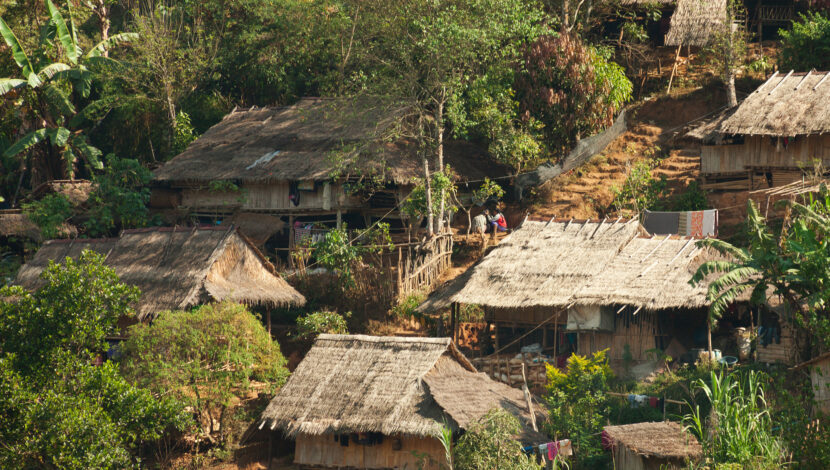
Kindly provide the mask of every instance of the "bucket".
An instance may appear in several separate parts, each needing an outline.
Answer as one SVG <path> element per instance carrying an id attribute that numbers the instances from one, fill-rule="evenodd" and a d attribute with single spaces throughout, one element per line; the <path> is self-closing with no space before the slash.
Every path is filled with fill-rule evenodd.
<path id="1" fill-rule="evenodd" d="M 723 356 L 719 361 L 719 363 L 725 365 L 729 367 L 734 365 L 738 362 L 738 358 L 737 358 L 733 356 Z"/>

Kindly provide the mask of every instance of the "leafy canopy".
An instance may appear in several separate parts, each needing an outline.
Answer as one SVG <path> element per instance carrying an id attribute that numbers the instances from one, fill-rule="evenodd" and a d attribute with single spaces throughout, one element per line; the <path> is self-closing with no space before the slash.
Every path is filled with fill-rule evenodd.
<path id="1" fill-rule="evenodd" d="M 819 70 L 830 70 L 830 19 L 823 12 L 809 12 L 800 16 L 800 21 L 793 22 L 790 30 L 783 29 L 778 32 L 781 36 L 782 46 L 779 53 L 779 61 L 781 70 L 808 71 L 812 69 Z"/>

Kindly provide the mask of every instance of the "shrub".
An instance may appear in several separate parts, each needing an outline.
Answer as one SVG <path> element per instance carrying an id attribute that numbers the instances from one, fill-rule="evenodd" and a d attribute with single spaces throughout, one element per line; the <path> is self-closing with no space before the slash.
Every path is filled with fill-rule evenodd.
<path id="1" fill-rule="evenodd" d="M 452 453 L 455 468 L 460 470 L 491 469 L 527 470 L 540 468 L 531 457 L 524 454 L 520 444 L 514 439 L 521 431 L 520 422 L 513 416 L 502 409 L 498 408 L 490 411 L 476 423 L 472 424 L 463 436 L 459 440 Z"/>
<path id="2" fill-rule="evenodd" d="M 809 12 L 805 15 L 801 14 L 801 20 L 793 23 L 791 30 L 780 30 L 782 45 L 779 56 L 780 68 L 784 70 L 808 71 L 812 69 L 823 70 L 830 68 L 830 21 L 825 14 L 817 12 Z"/>
<path id="3" fill-rule="evenodd" d="M 614 376 L 607 361 L 606 350 L 595 352 L 591 357 L 572 355 L 568 362 L 567 369 L 564 373 L 552 366 L 547 364 L 546 400 L 549 410 L 549 419 L 545 426 L 548 433 L 555 439 L 569 438 L 573 443 L 576 458 L 585 463 L 598 458 L 604 459 L 605 455 L 602 449 L 599 434 L 608 419 L 610 411 L 607 394 L 609 380 Z"/>
<path id="4" fill-rule="evenodd" d="M 297 337 L 304 339 L 308 339 L 313 338 L 322 333 L 341 334 L 348 334 L 347 320 L 351 315 L 351 311 L 341 315 L 335 312 L 327 311 L 317 311 L 297 318 Z"/>
<path id="5" fill-rule="evenodd" d="M 116 234 L 120 229 L 143 227 L 154 222 L 147 207 L 150 197 L 150 190 L 148 186 L 152 178 L 152 174 L 138 160 L 118 158 L 109 154 L 104 174 L 95 179 L 96 186 L 90 195 L 84 228 L 90 236 L 96 237 Z"/>
<path id="6" fill-rule="evenodd" d="M 57 238 L 62 235 L 67 236 L 61 232 L 62 225 L 70 219 L 74 214 L 74 209 L 70 201 L 64 196 L 60 194 L 48 194 L 39 200 L 22 204 L 23 213 L 39 228 L 44 239 L 50 239 Z"/>
<path id="7" fill-rule="evenodd" d="M 259 320 L 241 305 L 226 301 L 221 303 L 202 306 L 188 311 L 161 312 L 151 325 L 139 324 L 131 327 L 129 337 L 122 345 L 121 369 L 125 376 L 139 384 L 161 394 L 174 396 L 193 407 L 203 431 L 209 435 L 218 434 L 219 443 L 225 443 L 229 436 L 225 433 L 231 413 L 229 409 L 236 400 L 246 397 L 252 380 L 267 381 L 273 388 L 281 386 L 288 376 L 285 359 L 282 355 L 278 344 L 271 339 Z"/>
<path id="8" fill-rule="evenodd" d="M 650 171 L 657 165 L 651 161 L 640 161 L 630 167 L 626 179 L 621 187 L 612 186 L 611 191 L 614 197 L 614 204 L 619 213 L 632 214 L 640 213 L 644 210 L 659 209 L 659 201 L 663 197 L 667 184 L 665 177 L 655 178 Z"/>

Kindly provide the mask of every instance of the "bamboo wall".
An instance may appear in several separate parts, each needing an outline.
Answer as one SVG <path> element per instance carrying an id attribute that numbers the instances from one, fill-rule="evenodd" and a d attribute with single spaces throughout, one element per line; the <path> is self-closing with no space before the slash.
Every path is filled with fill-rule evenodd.
<path id="1" fill-rule="evenodd" d="M 313 466 L 359 468 L 378 468 L 439 469 L 438 463 L 444 462 L 444 448 L 438 440 L 433 438 L 422 438 L 410 436 L 385 437 L 380 445 L 365 446 L 349 441 L 349 446 L 343 446 L 335 440 L 334 435 L 330 434 L 315 436 L 300 434 L 296 439 L 295 457 L 294 464 Z M 431 465 L 422 465 L 424 459 L 414 456 L 412 451 L 428 455 L 435 463 Z M 400 450 L 394 450 L 394 441 L 399 438 L 401 442 Z"/>
<path id="2" fill-rule="evenodd" d="M 211 191 L 206 188 L 183 188 L 181 205 L 193 209 L 211 209 L 220 208 L 256 210 L 291 211 L 315 210 L 330 211 L 336 211 L 338 207 L 345 209 L 352 209 L 361 208 L 363 204 L 359 196 L 345 195 L 342 184 L 330 184 L 329 189 L 325 189 L 323 184 L 314 186 L 314 191 L 299 191 L 299 205 L 295 206 L 289 199 L 290 187 L 288 182 L 276 182 L 267 184 L 246 184 L 240 192 L 225 192 Z"/>
<path id="3" fill-rule="evenodd" d="M 746 136 L 743 144 L 731 145 L 706 145 L 701 148 L 701 175 L 718 174 L 742 173 L 752 168 L 779 169 L 785 168 L 796 169 L 802 166 L 811 167 L 813 159 L 818 159 L 822 161 L 825 167 L 830 167 L 830 134 L 825 135 L 801 136 L 790 138 L 786 148 L 777 146 L 775 140 L 769 137 L 755 136 Z"/>
<path id="4" fill-rule="evenodd" d="M 790 365 L 794 365 L 796 361 L 796 353 L 795 349 L 794 332 L 792 328 L 786 325 L 781 327 L 781 334 L 780 343 L 773 342 L 763 347 L 759 342 L 756 348 L 758 362 L 767 363 L 778 363 Z"/>
<path id="5" fill-rule="evenodd" d="M 830 357 L 810 365 L 810 374 L 816 403 L 823 412 L 830 413 Z"/>
<path id="6" fill-rule="evenodd" d="M 403 298 L 411 294 L 427 291 L 436 284 L 441 275 L 452 265 L 451 259 L 453 242 L 452 234 L 444 234 L 434 238 L 422 245 L 418 252 L 405 254 L 403 248 L 398 248 L 397 288 L 399 298 Z"/>
<path id="7" fill-rule="evenodd" d="M 680 459 L 669 459 L 652 457 L 650 458 L 645 457 L 622 445 L 616 445 L 613 450 L 613 467 L 617 470 L 680 470 L 690 468 L 687 464 Z"/>
<path id="8" fill-rule="evenodd" d="M 629 317 L 627 325 L 622 315 L 617 315 L 615 319 L 615 329 L 614 333 L 600 332 L 580 332 L 578 339 L 578 355 L 588 355 L 604 349 L 608 349 L 608 359 L 612 361 L 622 361 L 625 351 L 625 346 L 628 345 L 632 361 L 644 361 L 652 359 L 646 351 L 656 347 L 655 337 L 663 334 L 659 327 L 657 320 L 658 312 L 648 311 L 641 311 L 636 316 L 628 312 L 623 314 Z"/>

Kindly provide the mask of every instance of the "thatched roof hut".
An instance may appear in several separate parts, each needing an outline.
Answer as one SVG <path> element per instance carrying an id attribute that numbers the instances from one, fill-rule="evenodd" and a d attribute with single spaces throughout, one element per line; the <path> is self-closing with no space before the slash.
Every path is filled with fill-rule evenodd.
<path id="1" fill-rule="evenodd" d="M 652 310 L 670 308 L 696 308 L 707 306 L 705 286 L 692 287 L 688 282 L 704 254 L 690 238 L 666 237 L 648 237 L 636 221 L 570 221 L 557 220 L 548 222 L 528 221 L 505 239 L 474 267 L 468 275 L 441 292 L 439 297 L 427 300 L 438 307 L 454 302 L 501 308 L 563 307 L 574 305 L 628 305 Z"/>
<path id="2" fill-rule="evenodd" d="M 188 146 L 186 150 L 155 171 L 155 181 L 162 183 L 178 182 L 201 183 L 224 180 L 252 183 L 269 183 L 279 181 L 330 181 L 337 160 L 356 162 L 355 153 L 365 156 L 357 166 L 363 171 L 373 171 L 385 176 L 387 181 L 400 184 L 410 182 L 422 173 L 421 161 L 415 154 L 413 146 L 398 142 L 387 143 L 387 135 L 406 111 L 378 97 L 366 97 L 358 99 L 305 98 L 290 106 L 235 109 Z M 445 151 L 447 162 L 463 177 L 477 180 L 504 169 L 486 158 L 482 151 L 468 144 L 449 142 Z"/>
<path id="3" fill-rule="evenodd" d="M 141 295 L 136 311 L 140 320 L 150 320 L 159 311 L 185 308 L 212 300 L 228 299 L 242 303 L 275 306 L 302 305 L 306 299 L 277 274 L 262 254 L 232 228 L 173 228 L 126 229 L 118 239 L 90 240 L 54 240 L 46 242 L 33 259 L 19 270 L 15 283 L 29 289 L 36 289 L 43 283 L 39 276 L 49 262 L 78 257 L 83 249 L 91 249 L 105 255 L 105 263 L 114 269 L 123 282 L 139 287 Z"/>
<path id="4" fill-rule="evenodd" d="M 806 135 L 818 135 L 830 133 L 830 72 L 819 72 L 813 71 L 802 73 L 790 72 L 785 74 L 775 73 L 762 85 L 747 97 L 730 117 L 723 122 L 719 130 L 722 134 L 741 135 L 754 135 L 778 137 L 790 137 Z"/>
<path id="5" fill-rule="evenodd" d="M 324 334 L 319 336 L 312 348 L 262 415 L 260 427 L 279 429 L 289 436 L 368 432 L 425 437 L 435 437 L 445 421 L 456 429 L 463 429 L 495 407 L 501 407 L 516 415 L 526 427 L 531 420 L 522 391 L 493 381 L 477 370 L 456 348 L 449 338 L 393 337 L 377 337 L 361 335 L 336 335 Z M 525 436 L 530 440 L 545 438 L 530 431 Z M 538 420 L 544 418 L 537 406 Z"/>
<path id="6" fill-rule="evenodd" d="M 76 206 L 85 203 L 96 186 L 92 181 L 81 179 L 74 179 L 70 180 L 52 180 L 41 184 L 34 188 L 27 198 L 31 200 L 38 199 L 47 194 L 58 194 L 63 196 L 71 203 Z"/>
<path id="7" fill-rule="evenodd" d="M 605 427 L 604 432 L 610 438 L 613 450 L 615 468 L 622 470 L 667 470 L 688 468 L 688 462 L 694 462 L 700 459 L 702 455 L 702 448 L 696 439 L 685 431 L 681 424 L 674 422 L 649 422 Z"/>
<path id="8" fill-rule="evenodd" d="M 715 33 L 723 28 L 727 18 L 727 0 L 678 0 L 676 8 L 671 18 L 670 27 L 664 43 L 669 46 L 696 46 L 700 47 L 707 46 L 712 40 Z"/>
<path id="9" fill-rule="evenodd" d="M 34 240 L 39 240 L 41 236 L 39 227 L 35 224 L 21 211 L 17 209 L 8 209 L 6 210 L 0 210 L 0 237 L 13 237 L 13 236 L 26 238 Z"/>

